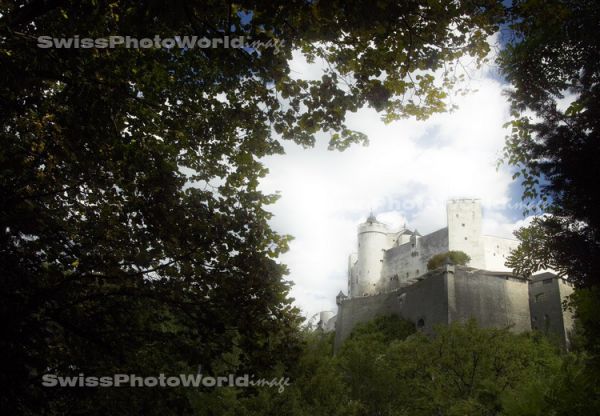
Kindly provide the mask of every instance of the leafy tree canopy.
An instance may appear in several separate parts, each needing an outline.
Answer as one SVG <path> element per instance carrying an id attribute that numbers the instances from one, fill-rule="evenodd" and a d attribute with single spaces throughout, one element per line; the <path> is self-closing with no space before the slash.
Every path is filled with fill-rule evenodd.
<path id="1" fill-rule="evenodd" d="M 341 373 L 349 386 L 350 400 L 354 401 L 359 414 L 396 415 L 400 414 L 423 415 L 495 415 L 552 414 L 555 410 L 573 405 L 579 393 L 566 393 L 564 379 L 567 373 L 581 372 L 584 364 L 573 355 L 563 355 L 548 341 L 538 334 L 515 334 L 506 329 L 483 329 L 472 321 L 437 327 L 435 336 L 428 337 L 420 333 L 382 343 L 380 341 L 388 331 L 380 331 L 381 325 L 370 325 L 370 336 L 348 338 L 336 358 Z M 558 399 L 553 395 L 560 389 L 566 394 Z M 581 406 L 589 411 L 593 407 Z M 583 382 L 581 378 L 573 384 Z"/>
<path id="2" fill-rule="evenodd" d="M 397 317 L 382 317 L 357 327 L 335 356 L 331 356 L 332 340 L 316 335 L 308 337 L 302 365 L 298 369 L 300 378 L 286 393 L 288 402 L 278 410 L 300 415 L 325 415 L 330 414 L 377 415 L 522 415 L 569 414 L 568 410 L 579 412 L 594 409 L 590 403 L 579 402 L 583 394 L 578 389 L 590 381 L 582 372 L 584 362 L 579 355 L 562 353 L 539 334 L 515 334 L 506 329 L 486 329 L 478 327 L 474 321 L 439 327 L 432 338 L 415 332 L 414 325 Z M 279 404 L 281 397 L 273 397 Z"/>
<path id="3" fill-rule="evenodd" d="M 599 173 L 597 159 L 600 154 L 598 114 L 598 87 L 600 47 L 596 38 L 592 35 L 600 20 L 600 11 L 594 1 L 552 1 L 543 3 L 525 0 L 513 2 L 511 21 L 514 38 L 501 54 L 499 62 L 504 73 L 513 86 L 510 96 L 513 108 L 512 134 L 508 137 L 504 160 L 518 168 L 514 178 L 521 178 L 525 190 L 522 198 L 539 212 L 546 212 L 551 215 L 535 219 L 530 228 L 519 232 L 518 237 L 526 244 L 516 254 L 513 262 L 518 271 L 528 275 L 544 267 L 551 267 L 563 274 L 567 274 L 581 286 L 596 285 L 600 243 L 599 235 L 600 221 L 596 207 L 599 201 L 597 192 L 592 191 Z"/>
<path id="4" fill-rule="evenodd" d="M 599 281 L 600 257 L 600 196 L 596 190 L 600 169 L 600 82 L 600 44 L 596 33 L 600 24 L 600 9 L 596 1 L 586 0 L 541 2 L 533 0 L 513 1 L 509 16 L 510 28 L 513 34 L 499 60 L 502 71 L 513 87 L 510 95 L 513 111 L 513 118 L 503 160 L 515 167 L 515 177 L 520 179 L 524 188 L 523 198 L 529 207 L 527 211 L 547 214 L 535 218 L 530 225 L 519 230 L 516 234 L 522 245 L 508 258 L 508 263 L 518 274 L 529 275 L 543 268 L 552 268 L 573 281 L 579 289 L 586 288 L 573 301 L 580 322 L 596 364 L 596 371 L 600 371 L 600 356 L 597 351 L 600 340 L 600 327 L 596 311 L 600 310 Z"/>
<path id="5" fill-rule="evenodd" d="M 267 173 L 259 158 L 283 152 L 282 139 L 312 147 L 317 131 L 329 133 L 331 149 L 343 149 L 353 143 L 366 143 L 366 136 L 345 126 L 345 115 L 369 104 L 388 120 L 411 116 L 422 118 L 450 108 L 448 91 L 455 85 L 459 57 L 468 55 L 481 63 L 489 48 L 485 38 L 496 30 L 502 10 L 500 1 L 414 1 L 408 2 L 308 1 L 202 1 L 18 0 L 0 3 L 0 194 L 1 315 L 5 326 L 0 348 L 3 364 L 1 405 L 10 413 L 66 412 L 78 403 L 80 413 L 116 413 L 127 407 L 133 413 L 188 412 L 188 399 L 178 391 L 110 390 L 51 390 L 39 388 L 42 373 L 92 374 L 177 372 L 202 365 L 206 371 L 278 371 L 276 363 L 293 364 L 298 353 L 298 312 L 291 305 L 285 267 L 275 259 L 286 249 L 290 237 L 276 234 L 269 228 L 267 207 L 277 197 L 259 192 L 258 181 Z M 222 39 L 226 36 L 244 36 L 253 41 L 279 41 L 279 48 L 37 48 L 38 36 L 103 38 L 112 35 L 143 37 L 193 36 Z M 305 80 L 290 71 L 289 62 L 295 49 L 312 59 L 323 59 L 332 66 L 317 80 Z"/>

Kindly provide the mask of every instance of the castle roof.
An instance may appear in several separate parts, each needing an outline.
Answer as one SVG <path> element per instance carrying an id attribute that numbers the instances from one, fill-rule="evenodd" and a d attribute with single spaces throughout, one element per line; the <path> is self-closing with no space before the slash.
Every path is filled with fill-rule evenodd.
<path id="1" fill-rule="evenodd" d="M 379 223 L 379 222 L 375 216 L 372 211 L 371 212 L 368 218 L 367 217 L 367 222 L 370 223 Z"/>

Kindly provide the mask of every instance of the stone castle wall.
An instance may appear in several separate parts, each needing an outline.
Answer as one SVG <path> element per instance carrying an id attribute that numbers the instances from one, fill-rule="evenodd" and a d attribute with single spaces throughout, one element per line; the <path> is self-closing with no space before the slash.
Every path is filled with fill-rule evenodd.
<path id="1" fill-rule="evenodd" d="M 507 327 L 516 332 L 531 331 L 531 319 L 529 311 L 529 292 L 527 280 L 512 277 L 507 273 L 496 273 L 460 266 L 448 266 L 444 268 L 429 272 L 414 284 L 381 294 L 347 299 L 340 303 L 336 320 L 336 349 L 340 346 L 358 323 L 366 322 L 379 316 L 396 315 L 415 323 L 418 328 L 427 333 L 433 333 L 435 326 L 456 321 L 464 322 L 474 318 L 482 327 L 499 328 Z"/>

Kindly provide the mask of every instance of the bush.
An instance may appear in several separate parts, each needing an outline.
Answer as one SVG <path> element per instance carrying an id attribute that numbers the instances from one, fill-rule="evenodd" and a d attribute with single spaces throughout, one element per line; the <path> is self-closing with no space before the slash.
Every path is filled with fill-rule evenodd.
<path id="1" fill-rule="evenodd" d="M 452 263 L 458 265 L 465 265 L 472 259 L 467 254 L 461 251 L 449 251 L 447 252 L 438 254 L 431 257 L 427 264 L 427 269 L 432 270 L 436 269 L 440 267 L 448 260 Z"/>

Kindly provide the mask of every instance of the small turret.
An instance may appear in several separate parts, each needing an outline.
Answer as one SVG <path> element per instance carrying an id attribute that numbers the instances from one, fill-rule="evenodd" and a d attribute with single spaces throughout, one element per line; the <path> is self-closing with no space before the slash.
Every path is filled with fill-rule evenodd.
<path id="1" fill-rule="evenodd" d="M 369 217 L 367 219 L 366 223 L 372 224 L 375 223 L 379 223 L 373 212 L 371 210 Z"/>
<path id="2" fill-rule="evenodd" d="M 336 304 L 339 306 L 347 297 L 341 290 L 336 297 Z"/>

